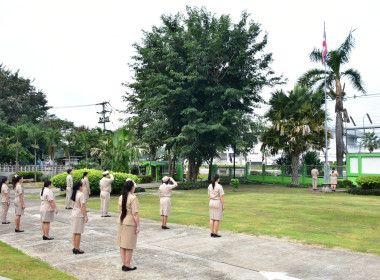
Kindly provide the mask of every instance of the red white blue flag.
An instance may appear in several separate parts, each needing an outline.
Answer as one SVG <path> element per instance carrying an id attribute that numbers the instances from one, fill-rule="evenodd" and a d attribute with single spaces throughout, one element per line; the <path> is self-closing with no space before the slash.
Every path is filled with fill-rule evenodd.
<path id="1" fill-rule="evenodd" d="M 327 56 L 327 46 L 326 39 L 325 24 L 324 27 L 324 37 L 323 44 L 322 59 L 322 64 L 324 64 L 326 60 Z"/>

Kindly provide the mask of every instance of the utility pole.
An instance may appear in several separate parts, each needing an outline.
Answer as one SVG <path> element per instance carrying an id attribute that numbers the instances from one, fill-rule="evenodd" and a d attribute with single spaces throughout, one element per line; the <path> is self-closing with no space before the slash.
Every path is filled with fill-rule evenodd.
<path id="1" fill-rule="evenodd" d="M 98 124 L 99 123 L 103 123 L 103 130 L 105 130 L 105 124 L 106 122 L 110 122 L 109 117 L 110 116 L 106 116 L 106 113 L 111 112 L 111 111 L 106 110 L 106 105 L 110 103 L 108 102 L 101 102 L 103 103 L 99 103 L 95 105 L 101 105 L 102 107 L 102 111 L 98 112 L 97 113 L 101 115 L 99 118 Z"/>

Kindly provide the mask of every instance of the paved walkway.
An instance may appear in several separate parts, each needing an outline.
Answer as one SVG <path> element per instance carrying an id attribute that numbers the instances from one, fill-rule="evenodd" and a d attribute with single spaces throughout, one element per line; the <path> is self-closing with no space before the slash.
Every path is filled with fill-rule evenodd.
<path id="1" fill-rule="evenodd" d="M 170 230 L 162 230 L 159 223 L 141 218 L 141 231 L 139 235 L 137 249 L 134 253 L 132 264 L 139 268 L 134 272 L 122 272 L 119 254 L 119 248 L 115 246 L 117 216 L 113 213 L 111 218 L 101 218 L 99 211 L 89 210 L 89 221 L 86 226 L 81 245 L 86 254 L 72 255 L 72 241 L 70 211 L 64 209 L 64 205 L 59 205 L 59 213 L 51 227 L 51 235 L 56 239 L 52 241 L 42 241 L 38 200 L 26 200 L 26 213 L 22 218 L 21 224 L 26 233 L 14 233 L 14 207 L 11 207 L 9 217 L 12 222 L 10 225 L 0 225 L 0 240 L 7 243 L 29 255 L 46 261 L 54 267 L 64 271 L 80 279 L 219 279 L 258 279 L 262 280 L 329 279 L 379 279 L 380 257 L 303 245 L 270 238 L 262 238 L 241 234 L 222 232 L 223 238 L 210 238 L 208 229 L 170 224 Z"/>

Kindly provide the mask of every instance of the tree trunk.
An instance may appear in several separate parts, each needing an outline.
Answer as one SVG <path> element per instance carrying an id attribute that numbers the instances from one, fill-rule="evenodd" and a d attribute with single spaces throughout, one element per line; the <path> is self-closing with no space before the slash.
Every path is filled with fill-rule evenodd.
<path id="1" fill-rule="evenodd" d="M 213 161 L 213 157 L 211 157 L 209 164 L 209 169 L 208 178 L 208 182 L 211 182 L 212 178 L 211 179 L 212 173 Z"/>
<path id="2" fill-rule="evenodd" d="M 292 157 L 292 184 L 295 185 L 299 185 L 299 178 L 298 174 L 299 162 L 299 155 L 301 154 L 293 154 Z"/>
<path id="3" fill-rule="evenodd" d="M 169 176 L 173 178 L 175 173 L 176 165 L 176 154 L 174 154 L 173 157 L 171 165 L 172 165 L 171 168 L 170 174 Z"/>
<path id="4" fill-rule="evenodd" d="M 187 179 L 190 180 L 188 181 L 193 180 L 193 176 L 195 165 L 195 163 L 193 159 L 189 159 L 188 164 Z"/>
<path id="5" fill-rule="evenodd" d="M 171 175 L 172 164 L 172 160 L 171 153 L 170 149 L 167 150 L 168 160 L 168 175 L 171 176 L 170 173 Z"/>
<path id="6" fill-rule="evenodd" d="M 16 170 L 16 174 L 19 170 L 19 161 L 18 160 L 19 150 L 20 149 L 16 148 L 16 168 L 15 166 Z"/>
<path id="7" fill-rule="evenodd" d="M 202 161 L 198 160 L 196 164 L 194 162 L 193 175 L 193 181 L 196 182 L 197 182 L 197 175 L 199 174 L 199 170 L 202 163 Z"/>
<path id="8" fill-rule="evenodd" d="M 86 169 L 88 169 L 88 154 L 86 149 Z"/>
<path id="9" fill-rule="evenodd" d="M 71 168 L 71 159 L 70 150 L 68 154 L 69 162 L 69 168 Z"/>
<path id="10" fill-rule="evenodd" d="M 336 136 L 335 134 L 336 142 L 336 155 L 337 167 L 337 171 L 340 175 L 344 175 L 342 174 L 343 170 L 343 163 L 344 151 L 343 132 L 343 121 L 341 112 L 337 112 L 336 115 Z"/>
<path id="11" fill-rule="evenodd" d="M 36 173 L 37 175 L 36 168 L 36 157 L 37 157 L 36 153 L 36 149 L 34 149 L 34 179 L 35 183 L 37 180 L 37 176 Z"/>

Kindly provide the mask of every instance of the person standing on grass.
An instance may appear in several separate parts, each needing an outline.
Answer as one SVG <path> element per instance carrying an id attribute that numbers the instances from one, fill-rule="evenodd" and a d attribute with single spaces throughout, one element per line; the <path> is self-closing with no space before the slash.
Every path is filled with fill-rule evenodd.
<path id="1" fill-rule="evenodd" d="M 174 181 L 175 180 L 171 177 L 164 176 L 162 180 L 162 185 L 160 186 L 158 191 L 160 200 L 160 213 L 162 224 L 162 229 L 169 229 L 167 226 L 167 221 L 169 215 L 170 217 L 171 203 L 171 199 L 172 189 L 178 186 L 178 184 Z M 169 182 L 173 182 L 170 185 Z"/>
<path id="2" fill-rule="evenodd" d="M 58 210 L 56 204 L 54 200 L 54 195 L 52 189 L 51 191 L 52 186 L 52 182 L 50 181 L 45 181 L 40 195 L 41 201 L 40 211 L 42 226 L 43 236 L 43 240 L 52 240 L 55 238 L 50 237 L 49 233 L 50 227 L 50 223 L 54 221 L 54 213 L 58 215 Z"/>
<path id="3" fill-rule="evenodd" d="M 71 198 L 74 203 L 72 213 L 71 215 L 72 219 L 73 247 L 74 246 L 73 250 L 73 254 L 82 254 L 85 252 L 80 249 L 81 234 L 83 234 L 85 225 L 88 221 L 88 218 L 86 208 L 86 202 L 83 193 L 82 194 L 83 188 L 82 183 L 83 182 L 79 181 L 74 184 L 73 189 L 72 197 Z"/>
<path id="4" fill-rule="evenodd" d="M 20 230 L 20 224 L 21 216 L 24 215 L 24 209 L 26 208 L 24 202 L 24 191 L 21 184 L 23 181 L 23 177 L 20 175 L 18 175 L 17 174 L 13 177 L 12 182 L 13 188 L 15 191 L 15 198 L 14 202 L 15 210 L 15 232 L 19 233 L 20 232 L 24 232 L 24 230 Z"/>
<path id="5" fill-rule="evenodd" d="M 1 197 L 2 211 L 1 220 L 2 224 L 9 224 L 11 223 L 7 220 L 7 216 L 10 204 L 10 190 L 8 186 L 8 178 L 6 177 L 2 177 L 1 182 Z"/>
<path id="6" fill-rule="evenodd" d="M 332 171 L 330 173 L 330 182 L 332 191 L 335 192 L 336 190 L 337 180 L 339 175 L 337 171 L 335 171 L 335 168 L 332 168 Z"/>
<path id="7" fill-rule="evenodd" d="M 139 210 L 139 203 L 137 198 L 134 194 L 136 186 L 135 182 L 131 179 L 127 179 L 124 184 L 122 195 L 119 197 L 118 208 L 119 215 L 118 224 L 118 229 L 116 241 L 116 245 L 120 248 L 120 254 L 123 265 L 122 267 L 122 271 L 127 271 L 136 270 L 136 267 L 131 267 L 130 263 L 132 258 L 133 250 L 136 249 L 137 236 L 140 231 Z"/>
<path id="8" fill-rule="evenodd" d="M 112 190 L 111 185 L 114 180 L 114 179 L 113 175 L 108 172 L 110 171 L 107 171 L 103 172 L 103 178 L 101 179 L 99 184 L 101 193 L 100 192 L 101 206 L 101 217 L 111 217 L 108 213 L 109 208 L 110 194 Z"/>
<path id="9" fill-rule="evenodd" d="M 224 203 L 224 192 L 223 187 L 219 184 L 220 178 L 218 174 L 215 174 L 211 183 L 208 188 L 209 201 L 210 223 L 211 237 L 220 237 L 222 236 L 218 234 L 219 224 L 221 219 L 222 221 L 223 217 L 223 212 L 225 208 Z"/>
<path id="10" fill-rule="evenodd" d="M 67 185 L 66 190 L 66 209 L 72 209 L 71 204 L 71 198 L 73 191 L 73 184 L 72 169 L 68 169 L 67 171 L 68 175 L 66 178 Z"/>
<path id="11" fill-rule="evenodd" d="M 313 190 L 316 190 L 317 189 L 318 179 L 319 172 L 316 166 L 313 166 L 315 167 L 311 170 L 312 180 L 312 186 Z"/>
<path id="12" fill-rule="evenodd" d="M 83 189 L 83 193 L 86 201 L 87 203 L 87 199 L 88 200 L 91 193 L 88 177 L 88 172 L 84 172 L 83 175 L 81 182 L 82 180 Z"/>

